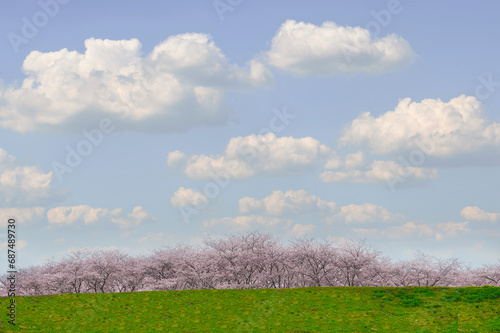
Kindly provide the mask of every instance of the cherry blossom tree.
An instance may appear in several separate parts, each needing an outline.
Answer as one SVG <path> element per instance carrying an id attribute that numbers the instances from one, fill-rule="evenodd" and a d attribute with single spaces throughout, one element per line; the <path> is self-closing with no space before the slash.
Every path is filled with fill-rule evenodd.
<path id="1" fill-rule="evenodd" d="M 299 239 L 294 241 L 291 246 L 291 258 L 292 264 L 295 268 L 296 279 L 298 286 L 302 287 L 315 286 L 336 285 L 333 278 L 334 274 L 329 274 L 333 267 L 336 260 L 336 253 L 327 243 L 319 244 L 315 243 L 312 239 L 305 240 Z"/>
<path id="2" fill-rule="evenodd" d="M 268 284 L 266 273 L 269 269 L 267 259 L 267 251 L 276 245 L 277 240 L 270 234 L 263 234 L 256 231 L 238 235 L 231 235 L 226 239 L 209 239 L 204 242 L 215 254 L 215 262 L 216 270 L 220 280 L 219 285 L 224 285 L 236 288 L 253 288 Z"/>
<path id="3" fill-rule="evenodd" d="M 30 296 L 34 296 L 46 294 L 50 294 L 49 293 L 46 288 L 47 284 L 46 285 L 47 275 L 43 266 L 33 266 L 31 267 L 18 269 L 16 276 L 16 282 L 17 294 L 22 295 Z"/>
<path id="4" fill-rule="evenodd" d="M 114 281 L 122 276 L 123 270 L 129 256 L 118 250 L 103 250 L 101 251 L 93 252 L 87 260 L 88 274 L 85 275 L 85 281 L 88 287 L 92 292 L 97 293 L 111 292 L 115 291 L 112 285 L 117 283 Z"/>
<path id="5" fill-rule="evenodd" d="M 145 274 L 144 265 L 147 262 L 144 256 L 141 256 L 136 258 L 127 256 L 120 265 L 119 276 L 115 277 L 112 281 L 113 286 L 110 288 L 118 292 L 133 292 L 138 291 L 143 289 L 145 284 L 144 282 L 145 278 Z"/>
<path id="6" fill-rule="evenodd" d="M 294 286 L 294 282 L 296 278 L 296 271 L 292 261 L 293 255 L 288 249 L 288 248 L 281 244 L 276 242 L 271 246 L 268 247 L 265 255 L 265 262 L 264 269 L 262 273 L 262 282 L 261 286 L 264 288 L 290 288 Z"/>
<path id="7" fill-rule="evenodd" d="M 381 252 L 374 249 L 364 241 L 356 242 L 351 241 L 345 242 L 340 246 L 338 258 L 336 262 L 336 267 L 340 270 L 342 278 L 342 284 L 345 286 L 363 286 L 371 285 L 370 281 L 377 275 L 377 265 L 381 259 Z"/>
<path id="8" fill-rule="evenodd" d="M 65 274 L 67 283 L 70 289 L 70 293 L 81 293 L 86 291 L 84 282 L 86 277 L 86 275 L 89 271 L 87 265 L 87 261 L 91 254 L 88 250 L 77 250 L 70 254 L 61 261 L 61 265 L 59 266 L 59 270 Z"/>
<path id="9" fill-rule="evenodd" d="M 413 259 L 393 262 L 364 241 L 349 241 L 339 245 L 326 242 L 318 242 L 311 239 L 296 239 L 286 244 L 281 243 L 278 238 L 258 230 L 217 239 L 206 239 L 203 247 L 180 245 L 154 250 L 149 254 L 133 257 L 118 250 L 78 250 L 59 260 L 52 259 L 43 264 L 19 269 L 16 278 L 17 295 L 29 296 L 66 293 L 88 293 L 129 292 L 151 290 L 211 289 L 232 288 L 287 288 L 317 286 L 443 286 L 448 287 L 492 285 L 500 287 L 500 262 L 476 268 L 461 263 L 456 258 L 442 259 L 417 251 Z M 0 277 L 0 296 L 6 296 L 10 284 L 6 274 Z"/>
<path id="10" fill-rule="evenodd" d="M 404 263 L 404 269 L 409 271 L 410 285 L 419 286 L 442 286 L 446 287 L 451 286 L 456 279 L 457 274 L 459 274 L 460 264 L 457 259 L 452 258 L 450 259 L 442 259 L 431 256 L 420 251 L 417 251 L 413 260 Z"/>
<path id="11" fill-rule="evenodd" d="M 480 268 L 477 270 L 475 275 L 478 276 L 484 286 L 485 285 L 500 286 L 500 260 L 499 263 L 495 265 L 490 264 L 484 265 Z"/>

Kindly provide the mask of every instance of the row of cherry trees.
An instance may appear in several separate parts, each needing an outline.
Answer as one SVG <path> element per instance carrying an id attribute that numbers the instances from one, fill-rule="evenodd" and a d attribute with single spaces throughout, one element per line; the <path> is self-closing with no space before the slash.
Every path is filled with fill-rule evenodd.
<path id="1" fill-rule="evenodd" d="M 365 242 L 348 242 L 340 245 L 316 242 L 312 240 L 297 240 L 285 245 L 270 234 L 255 232 L 230 236 L 225 239 L 206 239 L 204 248 L 182 245 L 155 250 L 149 255 L 133 257 L 118 250 L 88 251 L 76 251 L 59 261 L 50 261 L 42 265 L 20 269 L 16 277 L 17 295 L 34 295 L 68 293 L 97 293 L 160 290 L 243 288 L 286 288 L 316 286 L 455 286 L 465 286 L 500 285 L 500 263 L 473 269 L 461 263 L 456 259 L 439 259 L 417 251 L 414 259 L 394 263 Z M 6 296 L 9 284 L 8 275 L 0 276 L 0 296 Z"/>

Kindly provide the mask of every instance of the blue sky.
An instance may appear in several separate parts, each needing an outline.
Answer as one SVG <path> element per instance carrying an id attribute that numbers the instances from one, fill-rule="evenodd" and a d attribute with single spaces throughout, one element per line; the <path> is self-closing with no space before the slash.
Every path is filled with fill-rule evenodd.
<path id="1" fill-rule="evenodd" d="M 202 239 L 259 228 L 285 240 L 300 236 L 336 242 L 363 238 L 393 259 L 409 259 L 417 249 L 440 257 L 456 257 L 475 266 L 499 260 L 500 186 L 500 84 L 497 3 L 458 1 L 370 1 L 348 2 L 314 1 L 246 1 L 118 2 L 44 0 L 2 4 L 0 24 L 0 212 L 5 226 L 8 215 L 18 219 L 19 264 L 24 267 L 60 257 L 77 248 L 118 248 L 134 255 L 176 243 L 201 244 Z M 78 153 L 81 161 L 68 159 L 69 150 Z M 6 248 L 4 234 L 0 246 Z"/>

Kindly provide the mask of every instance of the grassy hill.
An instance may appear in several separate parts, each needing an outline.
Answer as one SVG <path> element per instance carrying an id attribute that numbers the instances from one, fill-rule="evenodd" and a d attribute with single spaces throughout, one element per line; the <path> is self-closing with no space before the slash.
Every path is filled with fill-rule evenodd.
<path id="1" fill-rule="evenodd" d="M 500 287 L 435 288 L 419 287 L 403 288 L 375 287 L 318 287 L 314 288 L 237 290 L 193 290 L 103 294 L 63 294 L 59 295 L 17 298 L 17 324 L 14 329 L 7 321 L 8 298 L 0 298 L 1 311 L 0 332 L 200 332 L 204 331 L 223 332 L 465 332 L 500 332 Z"/>

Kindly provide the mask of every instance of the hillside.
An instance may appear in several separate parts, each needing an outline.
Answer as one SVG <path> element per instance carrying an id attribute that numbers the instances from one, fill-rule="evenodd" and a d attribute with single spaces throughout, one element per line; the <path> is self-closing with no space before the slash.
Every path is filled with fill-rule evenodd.
<path id="1" fill-rule="evenodd" d="M 393 288 L 387 287 L 320 287 L 281 289 L 204 290 L 163 291 L 128 293 L 67 294 L 16 298 L 18 323 L 15 329 L 5 321 L 6 315 L 1 315 L 0 332 L 198 332 L 203 331 L 226 332 L 433 332 L 456 332 L 460 331 L 481 332 L 500 332 L 500 287 L 485 286 L 458 288 L 426 287 Z M 0 298 L 0 307 L 5 310 L 10 299 Z"/>

